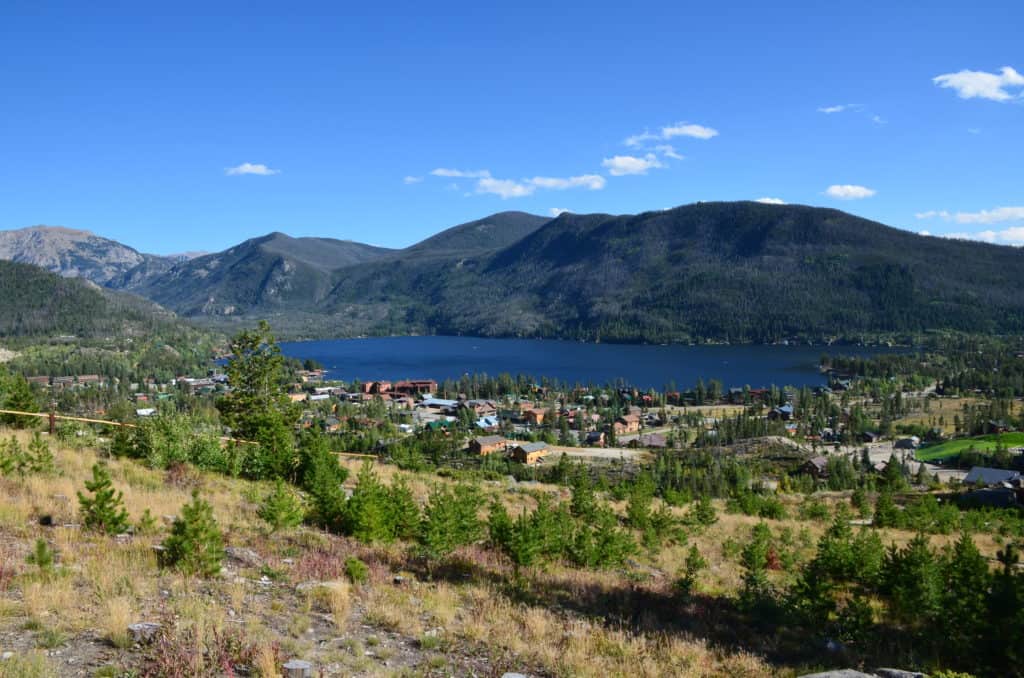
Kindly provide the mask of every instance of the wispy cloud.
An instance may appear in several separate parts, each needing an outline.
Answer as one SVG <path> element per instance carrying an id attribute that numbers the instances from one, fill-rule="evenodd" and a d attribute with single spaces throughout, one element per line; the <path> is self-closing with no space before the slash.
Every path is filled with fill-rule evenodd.
<path id="1" fill-rule="evenodd" d="M 414 176 L 410 175 L 403 178 L 403 183 L 407 185 L 420 183 L 423 181 L 423 177 L 419 176 Z"/>
<path id="2" fill-rule="evenodd" d="M 833 198 L 844 200 L 848 200 L 863 199 L 871 197 L 877 194 L 875 190 L 860 185 L 845 184 L 841 185 L 831 185 L 825 190 L 825 194 Z"/>
<path id="3" fill-rule="evenodd" d="M 964 99 L 981 98 L 994 101 L 1003 102 L 1023 97 L 1024 93 L 1019 92 L 1015 94 L 1011 93 L 1008 89 L 1024 87 L 1024 77 L 1013 68 L 1005 65 L 998 73 L 991 73 L 983 71 L 962 70 L 958 72 L 939 75 L 932 79 L 934 83 L 940 87 L 954 89 L 959 97 Z"/>
<path id="4" fill-rule="evenodd" d="M 840 113 L 857 106 L 856 104 L 841 104 L 837 105 L 819 107 L 816 111 L 826 114 L 831 114 Z"/>
<path id="5" fill-rule="evenodd" d="M 590 174 L 567 177 L 544 177 L 540 176 L 518 180 L 512 179 L 501 179 L 493 177 L 489 174 L 478 179 L 475 191 L 479 194 L 493 194 L 505 199 L 530 196 L 539 189 L 552 190 L 565 190 L 579 188 L 590 190 L 602 190 L 606 185 L 606 178 L 600 175 Z"/>
<path id="6" fill-rule="evenodd" d="M 488 170 L 473 170 L 469 171 L 447 168 L 437 168 L 430 171 L 430 175 L 439 177 L 458 178 L 484 178 L 492 176 Z"/>
<path id="7" fill-rule="evenodd" d="M 1024 226 L 1013 227 L 998 231 L 990 230 L 986 230 L 974 233 L 959 232 L 946 234 L 941 237 L 966 240 L 974 240 L 994 244 L 998 244 L 1016 246 L 1024 246 Z"/>
<path id="8" fill-rule="evenodd" d="M 678 160 L 683 160 L 684 156 L 676 152 L 675 148 L 672 145 L 666 144 L 655 145 L 654 150 L 667 158 Z"/>
<path id="9" fill-rule="evenodd" d="M 755 202 L 764 204 L 777 205 L 783 205 L 788 204 L 781 199 L 773 197 L 763 197 L 755 200 Z"/>
<path id="10" fill-rule="evenodd" d="M 667 140 L 676 137 L 682 136 L 695 138 L 705 140 L 718 136 L 719 132 L 713 128 L 696 124 L 690 124 L 681 122 L 670 126 L 663 127 L 661 131 L 662 138 Z"/>
<path id="11" fill-rule="evenodd" d="M 661 127 L 659 131 L 653 132 L 646 130 L 641 133 L 627 137 L 624 141 L 624 145 L 635 148 L 643 147 L 650 142 L 659 141 L 666 141 L 678 137 L 686 137 L 707 140 L 719 135 L 718 130 L 707 126 L 683 122 Z"/>
<path id="12" fill-rule="evenodd" d="M 986 224 L 1003 223 L 1011 221 L 1019 221 L 1024 222 L 1024 206 L 1011 206 L 1007 207 L 999 207 L 988 210 L 982 210 L 975 212 L 958 212 L 954 213 L 944 210 L 932 210 L 916 213 L 915 217 L 920 220 L 924 220 L 937 218 L 947 221 L 963 224 Z"/>
<path id="13" fill-rule="evenodd" d="M 528 183 L 539 188 L 555 190 L 564 190 L 574 188 L 584 188 L 590 190 L 600 190 L 604 188 L 606 184 L 606 180 L 603 176 L 595 174 L 585 174 L 587 175 L 574 176 L 566 178 L 546 177 L 536 177 L 526 180 Z"/>
<path id="14" fill-rule="evenodd" d="M 623 155 L 617 155 L 610 158 L 603 159 L 602 166 L 606 168 L 612 176 L 637 175 L 646 174 L 650 169 L 661 168 L 664 166 L 654 153 L 649 153 L 642 157 Z"/>
<path id="15" fill-rule="evenodd" d="M 252 175 L 267 176 L 279 174 L 279 170 L 269 168 L 267 165 L 250 163 L 246 162 L 234 167 L 226 168 L 224 173 L 228 176 Z"/>
<path id="16" fill-rule="evenodd" d="M 571 213 L 570 209 L 564 208 L 554 207 L 549 209 L 549 214 L 553 217 L 557 217 L 565 213 Z"/>
<path id="17" fill-rule="evenodd" d="M 494 194 L 499 196 L 504 199 L 529 196 L 536 190 L 535 186 L 513 180 L 503 179 L 497 179 L 490 177 L 485 177 L 478 180 L 476 188 L 476 193 L 487 194 Z"/>

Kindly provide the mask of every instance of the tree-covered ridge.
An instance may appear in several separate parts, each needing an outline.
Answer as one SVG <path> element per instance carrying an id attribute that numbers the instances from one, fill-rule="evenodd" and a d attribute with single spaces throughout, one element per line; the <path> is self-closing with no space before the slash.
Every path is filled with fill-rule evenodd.
<path id="1" fill-rule="evenodd" d="M 160 374 L 169 378 L 184 371 L 205 365 L 211 356 L 215 338 L 186 324 L 173 314 L 143 299 L 103 289 L 82 280 L 64 278 L 31 265 L 0 261 L 0 341 L 19 352 L 11 365 L 15 370 L 30 374 L 56 375 L 89 373 L 122 378 Z"/>
<path id="2" fill-rule="evenodd" d="M 833 210 L 752 203 L 703 203 L 633 216 L 562 215 L 510 247 L 459 266 L 413 266 L 384 274 L 370 265 L 353 269 L 335 289 L 336 298 L 352 304 L 362 298 L 406 302 L 410 317 L 429 330 L 446 333 L 517 334 L 613 340 L 678 341 L 700 340 L 769 341 L 795 336 L 817 338 L 891 332 L 914 332 L 938 328 L 981 332 L 1014 331 L 1024 327 L 1024 304 L 1012 282 L 1024 275 L 1024 253 L 1016 249 L 919 236 Z"/>

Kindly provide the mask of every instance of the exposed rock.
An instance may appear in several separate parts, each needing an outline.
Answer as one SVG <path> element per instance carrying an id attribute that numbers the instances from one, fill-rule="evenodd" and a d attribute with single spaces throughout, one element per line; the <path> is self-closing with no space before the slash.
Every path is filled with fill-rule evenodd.
<path id="1" fill-rule="evenodd" d="M 879 668 L 874 671 L 879 678 L 927 678 L 927 675 L 923 673 L 890 668 Z"/>
<path id="2" fill-rule="evenodd" d="M 285 678 L 311 678 L 313 674 L 313 668 L 311 662 L 297 659 L 293 659 L 283 664 L 284 674 Z"/>
<path id="3" fill-rule="evenodd" d="M 242 547 L 232 547 L 230 546 L 225 548 L 225 555 L 230 559 L 249 567 L 259 567 L 262 563 L 262 559 L 256 552 L 251 549 Z"/>
<path id="4" fill-rule="evenodd" d="M 148 622 L 131 623 L 128 627 L 128 630 L 133 642 L 140 644 L 147 644 L 153 642 L 161 627 L 160 623 Z"/>

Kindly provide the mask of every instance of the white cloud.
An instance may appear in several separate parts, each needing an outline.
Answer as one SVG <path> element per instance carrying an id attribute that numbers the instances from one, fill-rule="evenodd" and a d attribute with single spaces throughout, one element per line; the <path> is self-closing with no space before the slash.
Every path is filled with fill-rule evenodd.
<path id="1" fill-rule="evenodd" d="M 763 197 L 755 200 L 755 202 L 764 204 L 777 205 L 783 205 L 788 204 L 781 199 L 772 197 Z"/>
<path id="2" fill-rule="evenodd" d="M 417 176 L 413 176 L 409 175 L 404 177 L 403 183 L 407 185 L 419 183 L 423 181 L 423 177 Z"/>
<path id="3" fill-rule="evenodd" d="M 430 171 L 431 176 L 455 178 L 487 178 L 491 176 L 490 172 L 486 170 L 465 171 L 456 169 L 444 168 L 437 168 Z"/>
<path id="4" fill-rule="evenodd" d="M 606 184 L 606 180 L 603 176 L 594 174 L 587 174 L 585 175 L 575 176 L 566 178 L 544 177 L 536 177 L 526 180 L 527 183 L 539 188 L 555 190 L 564 190 L 572 188 L 585 188 L 589 190 L 600 190 L 604 188 Z"/>
<path id="5" fill-rule="evenodd" d="M 661 131 L 661 138 L 668 139 L 679 136 L 683 136 L 707 140 L 716 136 L 720 133 L 713 128 L 695 124 L 689 124 L 680 122 L 670 126 L 663 127 Z"/>
<path id="6" fill-rule="evenodd" d="M 531 185 L 507 179 L 497 179 L 490 177 L 485 177 L 478 180 L 476 188 L 477 193 L 498 195 L 503 199 L 529 196 L 535 191 L 536 186 Z"/>
<path id="7" fill-rule="evenodd" d="M 1024 207 L 1000 207 L 990 210 L 982 210 L 978 212 L 958 212 L 954 217 L 957 223 L 966 224 L 988 224 L 1016 220 L 1020 220 L 1024 221 Z"/>
<path id="8" fill-rule="evenodd" d="M 224 173 L 229 176 L 252 175 L 267 176 L 279 174 L 279 170 L 272 169 L 263 164 L 255 164 L 246 162 L 234 167 L 226 168 Z"/>
<path id="9" fill-rule="evenodd" d="M 554 207 L 549 209 L 549 212 L 552 217 L 557 217 L 565 213 L 571 213 L 570 209 Z"/>
<path id="10" fill-rule="evenodd" d="M 646 131 L 642 133 L 628 137 L 624 141 L 624 145 L 631 147 L 638 147 L 643 145 L 647 142 L 661 139 L 660 135 Z"/>
<path id="11" fill-rule="evenodd" d="M 1005 101 L 1022 96 L 1019 92 L 1016 96 L 1006 90 L 1015 87 L 1024 87 L 1024 76 L 1009 66 L 1004 66 L 998 74 L 981 71 L 962 70 L 958 72 L 940 75 L 933 78 L 933 82 L 940 87 L 954 89 L 959 97 L 965 99 L 980 98 L 996 101 Z"/>
<path id="12" fill-rule="evenodd" d="M 715 128 L 681 122 L 675 124 L 662 127 L 660 131 L 655 133 L 646 130 L 642 133 L 628 137 L 623 141 L 626 146 L 636 148 L 644 148 L 649 142 L 670 140 L 675 137 L 688 137 L 706 140 L 716 136 L 720 133 Z M 670 153 L 675 153 L 674 147 L 662 145 L 654 149 L 669 149 L 664 154 L 668 157 L 675 157 Z"/>
<path id="13" fill-rule="evenodd" d="M 829 114 L 839 113 L 845 111 L 851 106 L 847 104 L 843 104 L 841 105 L 827 106 L 817 108 L 818 112 Z"/>
<path id="14" fill-rule="evenodd" d="M 875 195 L 876 191 L 867 187 L 856 185 L 844 184 L 846 185 L 831 185 L 826 189 L 825 194 L 834 198 L 843 200 L 864 199 Z"/>
<path id="15" fill-rule="evenodd" d="M 920 230 L 922 231 L 918 231 L 918 235 L 925 236 L 931 236 L 932 234 L 927 230 Z"/>
<path id="16" fill-rule="evenodd" d="M 611 176 L 617 176 L 645 174 L 651 169 L 665 167 L 654 153 L 649 153 L 643 157 L 623 155 L 619 155 L 603 159 L 602 166 L 608 169 Z"/>
<path id="17" fill-rule="evenodd" d="M 683 160 L 684 156 L 676 152 L 675 148 L 671 145 L 665 144 L 654 146 L 654 150 L 665 157 L 677 160 Z"/>
<path id="18" fill-rule="evenodd" d="M 942 235 L 942 237 L 964 240 L 974 240 L 994 244 L 1017 246 L 1024 246 L 1024 226 L 1006 228 L 1000 231 L 986 230 L 974 233 L 962 232 L 951 233 Z"/>
<path id="19" fill-rule="evenodd" d="M 932 210 L 914 214 L 917 219 L 926 219 L 939 218 L 946 221 L 953 221 L 960 224 L 989 224 L 1020 220 L 1024 222 L 1024 206 L 1012 206 L 1010 207 L 999 207 L 989 210 L 981 210 L 977 212 L 963 212 L 951 213 L 945 210 Z"/>
<path id="20" fill-rule="evenodd" d="M 590 190 L 602 190 L 606 184 L 604 176 L 593 174 L 568 177 L 536 177 L 519 180 L 505 179 L 499 179 L 489 176 L 481 178 L 477 181 L 476 192 L 483 194 L 495 194 L 505 199 L 532 195 L 537 189 L 560 190 L 579 188 Z"/>

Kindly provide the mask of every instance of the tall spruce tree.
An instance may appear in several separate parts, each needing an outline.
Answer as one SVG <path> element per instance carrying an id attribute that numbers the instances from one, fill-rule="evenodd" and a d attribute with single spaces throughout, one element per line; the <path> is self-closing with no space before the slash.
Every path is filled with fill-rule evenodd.
<path id="1" fill-rule="evenodd" d="M 300 413 L 288 398 L 284 388 L 285 377 L 283 357 L 267 322 L 262 320 L 256 329 L 243 331 L 232 338 L 230 344 L 231 356 L 226 367 L 231 390 L 216 402 L 223 423 L 232 429 L 236 437 L 260 443 L 250 453 L 244 468 L 245 474 L 255 478 L 286 477 L 294 481 L 298 464 L 292 431 Z"/>

